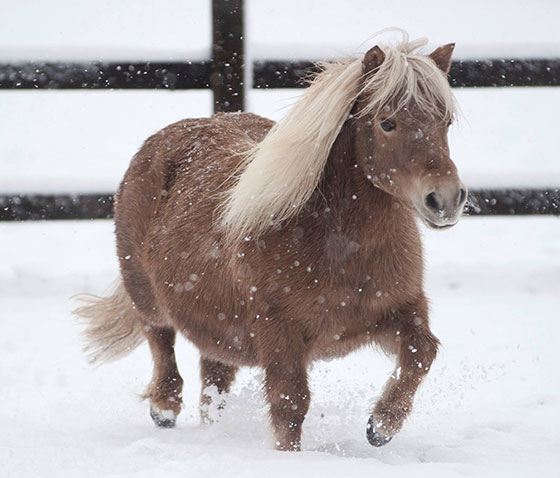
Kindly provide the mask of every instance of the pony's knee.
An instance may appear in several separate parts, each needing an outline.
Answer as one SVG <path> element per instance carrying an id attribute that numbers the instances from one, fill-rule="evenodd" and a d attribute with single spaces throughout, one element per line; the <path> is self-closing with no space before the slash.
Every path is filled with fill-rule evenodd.
<path id="1" fill-rule="evenodd" d="M 215 386 L 219 394 L 228 393 L 235 379 L 236 374 L 238 370 L 238 366 L 230 365 L 203 357 L 200 362 L 200 372 L 202 384 L 202 389 Z"/>
<path id="2" fill-rule="evenodd" d="M 200 368 L 202 385 L 200 399 L 200 414 L 202 422 L 208 424 L 219 421 L 222 416 L 222 412 L 226 405 L 225 395 L 229 392 L 237 371 L 239 367 L 202 357 L 200 363 Z"/>
<path id="3" fill-rule="evenodd" d="M 440 342 L 434 334 L 427 328 L 416 328 L 404 337 L 401 344 L 400 357 L 399 357 L 401 364 L 407 366 L 411 369 L 416 370 L 422 375 L 428 372 L 437 355 Z"/>
<path id="4" fill-rule="evenodd" d="M 424 361 L 427 367 L 431 366 L 437 355 L 440 343 L 436 336 L 428 329 L 419 334 L 418 346 L 423 348 Z"/>

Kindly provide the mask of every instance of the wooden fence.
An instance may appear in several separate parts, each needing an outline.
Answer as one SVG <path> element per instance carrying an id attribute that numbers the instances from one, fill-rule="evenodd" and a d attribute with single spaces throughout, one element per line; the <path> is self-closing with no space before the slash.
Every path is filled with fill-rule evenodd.
<path id="1" fill-rule="evenodd" d="M 195 62 L 114 62 L 68 63 L 44 62 L 0 63 L 0 89 L 156 89 L 161 88 L 173 90 L 211 88 L 214 94 L 214 112 L 243 111 L 245 102 L 243 0 L 212 0 L 213 12 L 212 59 Z M 453 61 L 450 73 L 450 86 L 463 88 L 486 87 L 560 86 L 560 59 L 533 58 L 529 59 L 490 59 Z M 113 194 L 40 194 L 39 190 L 36 194 L 0 195 L 0 220 L 85 219 L 112 217 Z M 560 188 L 544 189 L 480 189 L 472 191 L 466 213 L 472 215 L 552 214 L 560 216 Z M 305 86 L 301 80 L 315 65 L 310 61 L 254 61 L 251 88 L 297 88 Z"/>

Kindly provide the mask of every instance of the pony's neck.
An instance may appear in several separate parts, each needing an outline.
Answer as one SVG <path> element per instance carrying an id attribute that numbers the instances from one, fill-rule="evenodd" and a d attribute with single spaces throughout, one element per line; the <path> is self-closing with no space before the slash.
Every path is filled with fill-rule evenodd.
<path id="1" fill-rule="evenodd" d="M 323 178 L 319 186 L 320 192 L 326 201 L 329 212 L 325 217 L 329 218 L 326 223 L 329 229 L 349 234 L 353 236 L 371 237 L 373 231 L 393 229 L 392 226 L 397 218 L 399 210 L 393 205 L 398 201 L 394 197 L 374 186 L 367 179 L 358 159 L 359 150 L 355 135 L 355 120 L 349 118 L 343 126 L 330 152 Z"/>

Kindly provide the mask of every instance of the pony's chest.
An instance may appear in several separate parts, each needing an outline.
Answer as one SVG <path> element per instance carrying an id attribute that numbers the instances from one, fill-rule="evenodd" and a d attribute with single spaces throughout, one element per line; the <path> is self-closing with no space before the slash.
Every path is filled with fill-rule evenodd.
<path id="1" fill-rule="evenodd" d="M 377 322 L 383 317 L 394 312 L 420 294 L 422 289 L 422 265 L 414 255 L 414 251 L 395 251 L 392 258 L 386 250 L 383 254 L 356 257 L 354 261 L 348 260 L 345 267 L 329 271 L 330 276 L 323 286 L 318 288 L 316 301 L 321 303 L 314 306 L 314 316 L 311 333 L 314 337 L 314 350 L 312 356 L 323 357 L 341 356 L 373 340 L 376 332 Z"/>
<path id="2" fill-rule="evenodd" d="M 365 251 L 346 258 L 345 260 L 331 263 L 326 273 L 329 277 L 327 292 L 331 305 L 344 312 L 346 307 L 363 312 L 381 310 L 407 301 L 411 296 L 415 296 L 421 291 L 423 270 L 421 251 L 419 245 L 413 244 L 407 247 L 399 245 L 377 249 L 370 252 Z"/>

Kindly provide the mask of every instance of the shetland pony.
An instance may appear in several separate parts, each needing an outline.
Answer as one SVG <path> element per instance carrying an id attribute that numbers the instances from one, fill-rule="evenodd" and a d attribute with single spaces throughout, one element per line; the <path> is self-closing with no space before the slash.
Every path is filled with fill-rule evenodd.
<path id="1" fill-rule="evenodd" d="M 396 358 L 396 367 L 370 416 L 366 436 L 373 446 L 385 445 L 403 426 L 417 389 L 436 356 L 438 340 L 429 329 L 427 300 L 423 290 L 423 257 L 416 216 L 431 228 L 449 228 L 459 220 L 467 193 L 449 156 L 447 135 L 456 107 L 447 79 L 454 44 L 444 45 L 426 56 L 416 53 L 426 40 L 409 41 L 405 33 L 400 44 L 375 46 L 362 57 L 324 63 L 294 107 L 277 123 L 249 113 L 219 114 L 203 119 L 188 119 L 172 124 L 149 138 L 133 159 L 116 196 L 115 223 L 121 277 L 112 296 L 92 299 L 76 313 L 86 319 L 91 360 L 98 362 L 121 358 L 147 339 L 154 361 L 153 379 L 146 392 L 154 422 L 159 427 L 173 427 L 181 408 L 183 383 L 173 354 L 177 331 L 200 349 L 201 419 L 211 421 L 207 411 L 213 400 L 223 401 L 240 366 L 259 366 L 265 371 L 265 389 L 277 449 L 300 450 L 302 426 L 310 401 L 307 370 L 312 361 L 345 355 L 360 347 L 374 343 Z"/>

